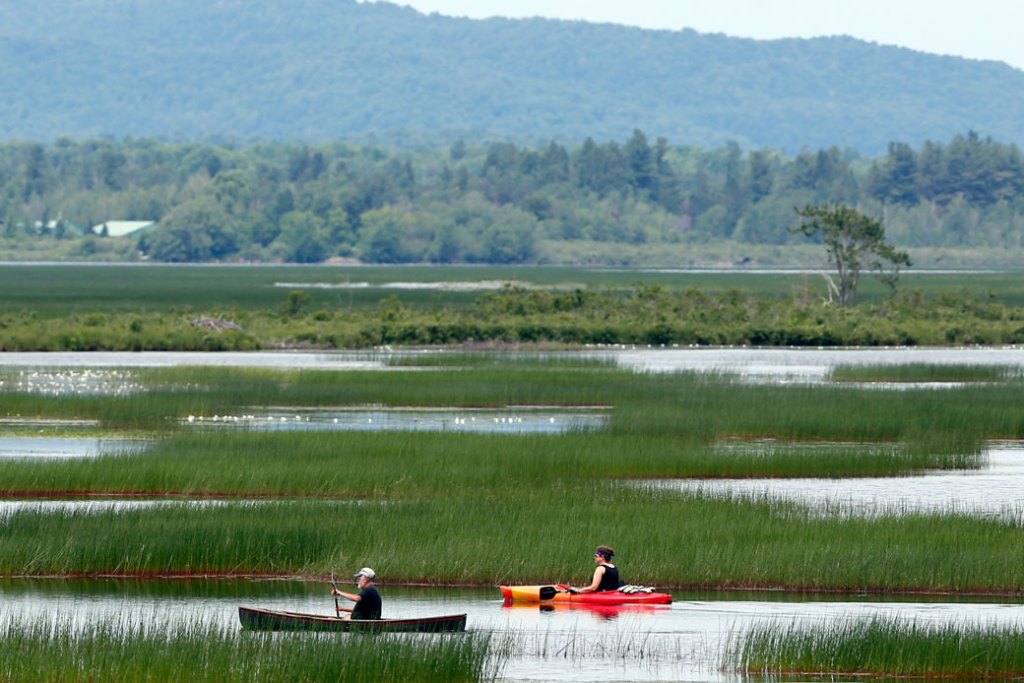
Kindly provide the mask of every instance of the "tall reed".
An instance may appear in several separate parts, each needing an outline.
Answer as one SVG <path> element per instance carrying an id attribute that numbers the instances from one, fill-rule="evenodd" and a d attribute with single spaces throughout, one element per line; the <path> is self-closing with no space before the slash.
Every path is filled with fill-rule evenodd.
<path id="1" fill-rule="evenodd" d="M 430 500 L 367 502 L 290 501 L 204 505 L 172 504 L 162 508 L 88 513 L 24 511 L 0 519 L 0 575 L 328 575 L 333 571 L 372 565 L 387 581 L 463 585 L 557 582 L 577 583 L 590 576 L 594 543 L 610 543 L 616 548 L 624 581 L 671 587 L 715 587 L 884 592 L 914 591 L 1015 594 L 1024 581 L 1019 549 L 1024 541 L 1024 529 L 1016 522 L 943 514 L 882 515 L 869 518 L 823 517 L 797 505 L 753 499 L 730 499 L 621 487 L 598 482 L 533 491 L 510 482 L 504 489 L 492 488 Z"/>

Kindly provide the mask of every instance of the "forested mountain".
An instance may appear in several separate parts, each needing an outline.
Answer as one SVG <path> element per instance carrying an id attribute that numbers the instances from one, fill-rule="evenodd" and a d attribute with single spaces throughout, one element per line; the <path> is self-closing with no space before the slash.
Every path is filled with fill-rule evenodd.
<path id="1" fill-rule="evenodd" d="M 685 31 L 672 32 L 553 20 L 473 20 L 424 15 L 392 4 L 331 0 L 3 0 L 0 9 L 0 138 L 51 142 L 59 137 L 152 136 L 181 141 L 263 138 L 312 144 L 346 137 L 388 146 L 462 138 L 468 141 L 503 139 L 528 144 L 554 139 L 570 145 L 589 136 L 600 142 L 626 139 L 637 127 L 651 136 L 709 148 L 734 140 L 744 149 L 769 147 L 794 155 L 806 148 L 852 148 L 863 154 L 882 154 L 893 139 L 915 146 L 974 130 L 1005 143 L 1024 143 L 1024 73 L 1004 64 L 937 56 L 840 37 L 805 40 L 758 41 Z"/>
<path id="2" fill-rule="evenodd" d="M 52 144 L 0 143 L 0 250 L 40 258 L 139 258 L 176 262 L 253 260 L 310 263 L 340 257 L 371 263 L 563 263 L 637 265 L 679 265 L 689 251 L 724 244 L 791 251 L 806 238 L 793 232 L 799 220 L 794 207 L 842 202 L 884 219 L 887 236 L 902 248 L 986 248 L 1018 261 L 1024 241 L 1024 157 L 1019 148 L 971 133 L 916 148 L 897 142 L 873 160 L 832 146 L 788 157 L 771 150 L 743 151 L 734 143 L 708 150 L 675 146 L 637 130 L 625 141 L 601 142 L 588 138 L 575 144 L 455 143 L 447 149 L 396 150 L 337 142 L 314 146 L 280 143 L 251 145 L 175 144 L 152 139 L 61 141 Z M 156 221 L 156 228 L 133 238 L 81 237 L 79 228 L 117 220 Z"/>

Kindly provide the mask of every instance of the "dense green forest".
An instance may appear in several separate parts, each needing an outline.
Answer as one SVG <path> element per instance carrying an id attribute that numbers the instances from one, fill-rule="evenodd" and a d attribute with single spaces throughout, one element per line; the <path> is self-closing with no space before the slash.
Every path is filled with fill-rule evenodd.
<path id="1" fill-rule="evenodd" d="M 591 135 L 597 140 L 627 139 L 635 127 L 681 144 L 714 147 L 735 139 L 744 148 L 770 147 L 792 154 L 833 145 L 871 155 L 883 154 L 889 141 L 899 140 L 918 147 L 926 140 L 946 140 L 971 128 L 1005 142 L 1024 144 L 1024 72 L 1002 63 L 934 55 L 842 37 L 759 41 L 691 31 L 656 31 L 606 24 L 545 20 L 475 20 L 423 14 L 390 3 L 349 0 L 131 0 L 3 0 L 0 6 L 0 119 L 3 138 L 47 142 L 64 135 L 78 139 L 107 136 L 158 137 L 180 141 L 269 139 L 314 144 L 336 139 L 361 139 L 372 144 L 507 140 L 530 146 L 552 139 L 571 146 Z"/>
<path id="2" fill-rule="evenodd" d="M 268 143 L 246 146 L 167 143 L 152 139 L 58 141 L 52 145 L 10 142 L 0 145 L 0 243 L 8 257 L 138 259 L 176 262 L 256 260 L 313 263 L 337 257 L 372 263 L 577 263 L 592 260 L 630 265 L 630 253 L 663 264 L 682 249 L 717 243 L 788 246 L 807 242 L 792 231 L 799 221 L 794 208 L 812 203 L 847 203 L 884 220 L 889 240 L 903 248 L 966 247 L 1018 250 L 1024 238 L 1024 159 L 1019 149 L 969 132 L 946 143 L 928 142 L 918 150 L 894 142 L 885 155 L 871 160 L 833 147 L 787 157 L 771 150 L 742 151 L 735 143 L 711 150 L 675 146 L 637 130 L 624 142 L 586 140 L 570 148 L 554 141 L 533 147 L 501 142 L 478 146 L 457 142 L 445 150 L 400 151 L 338 143 L 315 146 Z M 154 220 L 155 228 L 124 239 L 93 234 L 87 228 L 116 220 Z"/>
<path id="3" fill-rule="evenodd" d="M 397 152 L 338 144 L 316 147 L 270 144 L 248 147 L 167 144 L 152 140 L 59 142 L 51 147 L 12 143 L 0 148 L 4 234 L 8 239 L 72 238 L 80 227 L 121 219 L 159 221 L 158 229 L 141 235 L 140 252 L 162 262 L 244 259 L 319 262 L 336 255 L 379 263 L 426 262 L 526 263 L 553 256 L 542 254 L 541 243 L 589 242 L 639 244 L 702 242 L 719 239 L 766 244 L 796 243 L 794 206 L 812 202 L 846 202 L 884 214 L 892 241 L 905 246 L 1017 246 L 1021 241 L 1024 165 L 1019 149 L 968 134 L 946 144 L 928 143 L 918 152 L 903 144 L 892 144 L 886 156 L 872 161 L 832 148 L 787 158 L 764 149 L 745 154 L 734 144 L 712 151 L 670 147 L 664 138 L 651 142 L 640 130 L 624 143 L 587 141 L 573 149 L 554 142 L 533 149 L 502 142 L 476 147 L 457 142 L 448 151 Z M 100 240 L 88 240 L 78 246 L 86 257 Z"/>

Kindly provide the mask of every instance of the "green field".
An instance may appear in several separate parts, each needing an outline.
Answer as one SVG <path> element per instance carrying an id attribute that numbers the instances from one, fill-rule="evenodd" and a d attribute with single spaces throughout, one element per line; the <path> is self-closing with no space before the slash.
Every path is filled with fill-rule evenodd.
<path id="1" fill-rule="evenodd" d="M 303 289 L 302 285 L 323 284 L 349 286 L 341 289 L 304 288 L 311 296 L 310 309 L 324 308 L 346 310 L 377 306 L 381 299 L 393 295 L 410 306 L 463 306 L 480 296 L 480 291 L 455 291 L 439 288 L 416 289 L 384 287 L 394 283 L 449 283 L 514 282 L 546 288 L 630 291 L 639 284 L 681 291 L 696 289 L 714 294 L 734 290 L 753 295 L 784 298 L 806 289 L 826 297 L 825 279 L 818 273 L 801 273 L 649 271 L 631 269 L 518 266 L 232 266 L 56 264 L 44 265 L 6 263 L 0 266 L 0 290 L 5 294 L 0 311 L 30 310 L 46 318 L 93 312 L 162 312 L 185 309 L 194 311 L 275 309 L 285 304 L 290 289 Z M 1014 272 L 946 274 L 921 272 L 904 274 L 900 287 L 932 296 L 963 293 L 1011 306 L 1024 306 L 1024 277 Z M 861 301 L 871 302 L 887 296 L 888 290 L 866 275 L 861 288 Z M 296 283 L 297 287 L 280 287 L 275 283 Z"/>

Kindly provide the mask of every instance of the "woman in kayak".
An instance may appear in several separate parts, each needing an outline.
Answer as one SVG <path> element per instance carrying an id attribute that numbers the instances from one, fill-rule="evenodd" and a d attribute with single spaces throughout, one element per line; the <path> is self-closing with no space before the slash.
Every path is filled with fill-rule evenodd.
<path id="1" fill-rule="evenodd" d="M 594 555 L 594 560 L 597 565 L 594 572 L 592 582 L 589 586 L 576 589 L 570 589 L 571 592 L 584 593 L 615 591 L 622 585 L 617 567 L 610 562 L 615 552 L 610 546 L 597 546 Z"/>

